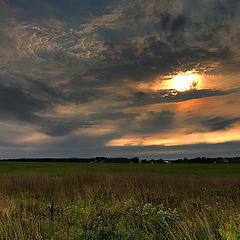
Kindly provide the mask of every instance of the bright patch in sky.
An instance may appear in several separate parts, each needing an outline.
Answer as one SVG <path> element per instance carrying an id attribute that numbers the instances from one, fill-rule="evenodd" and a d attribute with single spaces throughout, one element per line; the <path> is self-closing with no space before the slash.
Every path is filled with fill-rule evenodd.
<path id="1" fill-rule="evenodd" d="M 182 73 L 173 77 L 171 80 L 171 89 L 175 89 L 179 91 L 187 91 L 187 90 L 199 88 L 199 87 L 201 83 L 201 79 L 202 77 L 198 74 L 190 72 L 185 72 L 187 73 Z"/>

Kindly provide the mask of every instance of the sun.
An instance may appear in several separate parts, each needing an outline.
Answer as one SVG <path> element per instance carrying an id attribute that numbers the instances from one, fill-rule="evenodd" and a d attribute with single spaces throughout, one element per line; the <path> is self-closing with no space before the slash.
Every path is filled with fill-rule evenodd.
<path id="1" fill-rule="evenodd" d="M 185 91 L 198 88 L 200 83 L 201 83 L 201 77 L 199 74 L 191 72 L 184 72 L 186 73 L 181 73 L 175 76 L 171 79 L 171 89 L 174 89 L 178 91 Z"/>

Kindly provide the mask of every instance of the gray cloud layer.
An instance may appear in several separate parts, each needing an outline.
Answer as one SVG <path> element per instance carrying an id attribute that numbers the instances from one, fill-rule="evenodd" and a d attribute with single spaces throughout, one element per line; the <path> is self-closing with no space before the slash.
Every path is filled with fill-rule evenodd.
<path id="1" fill-rule="evenodd" d="M 115 130 L 98 139 L 95 144 L 101 148 L 109 141 L 126 133 L 152 134 L 176 127 L 177 115 L 173 110 L 158 110 L 147 113 L 141 112 L 130 114 L 123 113 L 128 107 L 144 107 L 152 104 L 182 102 L 189 100 L 210 97 L 219 97 L 237 93 L 239 89 L 237 83 L 234 89 L 194 89 L 183 92 L 179 92 L 168 89 L 163 89 L 156 92 L 145 90 L 141 91 L 131 88 L 140 82 L 149 83 L 155 78 L 193 69 L 197 72 L 201 72 L 218 74 L 224 72 L 239 73 L 239 64 L 240 52 L 239 47 L 240 37 L 239 16 L 240 4 L 239 0 L 156 0 L 86 1 L 38 0 L 34 1 L 0 0 L 0 120 L 7 122 L 24 122 L 35 127 L 36 131 L 57 138 L 65 136 L 69 141 L 64 143 L 64 148 L 75 149 L 80 145 L 87 147 L 92 140 L 90 136 L 84 135 L 78 145 L 74 145 L 72 139 L 78 129 L 95 127 L 100 122 L 108 121 L 115 122 Z M 225 118 L 220 116 L 202 120 L 201 124 L 205 131 L 214 131 L 231 128 L 240 118 Z M 77 108 L 85 107 L 85 111 L 73 113 L 69 116 L 62 116 L 56 113 L 56 108 L 60 106 L 64 108 L 73 105 Z M 139 120 L 140 114 L 145 114 L 145 119 Z"/>
<path id="2" fill-rule="evenodd" d="M 240 121 L 240 118 L 227 118 L 219 117 L 215 117 L 210 119 L 204 120 L 201 122 L 202 124 L 207 130 L 212 131 L 224 130 L 230 128 L 236 123 Z"/>

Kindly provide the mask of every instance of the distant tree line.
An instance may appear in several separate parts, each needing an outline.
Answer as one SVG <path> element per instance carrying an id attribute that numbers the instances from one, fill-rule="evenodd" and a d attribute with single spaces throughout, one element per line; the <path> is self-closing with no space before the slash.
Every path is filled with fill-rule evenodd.
<path id="1" fill-rule="evenodd" d="M 150 159 L 144 159 L 140 160 L 138 157 L 126 158 L 121 157 L 117 158 L 100 157 L 97 157 L 93 158 L 30 158 L 8 159 L 2 159 L 1 161 L 23 162 L 67 162 L 88 163 L 124 163 L 145 164 L 177 164 L 196 163 L 200 163 L 204 164 L 210 163 L 214 164 L 214 163 L 218 164 L 229 163 L 240 163 L 240 157 L 231 157 L 225 158 L 219 157 L 215 158 L 199 157 L 190 159 L 186 158 L 183 159 L 173 160 L 154 159 L 148 160 Z"/>

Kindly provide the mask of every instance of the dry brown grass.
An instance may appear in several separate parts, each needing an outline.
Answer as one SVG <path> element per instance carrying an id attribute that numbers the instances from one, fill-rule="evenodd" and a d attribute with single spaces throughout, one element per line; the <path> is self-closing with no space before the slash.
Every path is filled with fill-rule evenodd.
<path id="1" fill-rule="evenodd" d="M 27 239 L 31 240 L 44 239 L 124 239 L 118 236 L 130 236 L 126 239 L 204 239 L 217 239 L 236 240 L 240 239 L 240 178 L 210 178 L 206 179 L 186 178 L 164 178 L 154 177 L 148 174 L 122 175 L 117 174 L 111 175 L 100 173 L 55 177 L 42 174 L 37 175 L 25 174 L 2 179 L 0 183 L 0 239 L 4 240 Z M 132 208 L 139 212 L 144 211 L 145 204 L 150 204 L 153 208 L 164 205 L 164 209 L 176 209 L 179 219 L 166 221 L 165 230 L 161 230 L 163 238 L 158 238 L 159 232 L 159 226 L 155 219 L 158 215 L 150 217 L 144 220 L 137 215 L 127 215 Z M 104 218 L 104 223 L 109 229 L 104 233 L 95 232 L 99 228 L 98 217 Z M 108 226 L 112 224 L 116 228 L 120 229 L 117 233 Z M 75 238 L 76 228 L 81 230 L 81 234 Z M 136 222 L 136 227 L 128 222 L 128 218 Z M 74 234 L 69 230 L 77 224 Z M 69 223 L 69 218 L 75 218 L 75 223 Z M 76 218 L 75 214 L 81 215 L 83 220 Z M 128 232 L 125 222 L 131 226 Z M 112 223 L 108 222 L 112 217 Z M 117 221 L 121 222 L 120 227 Z M 140 227 L 145 229 L 140 231 Z"/>

